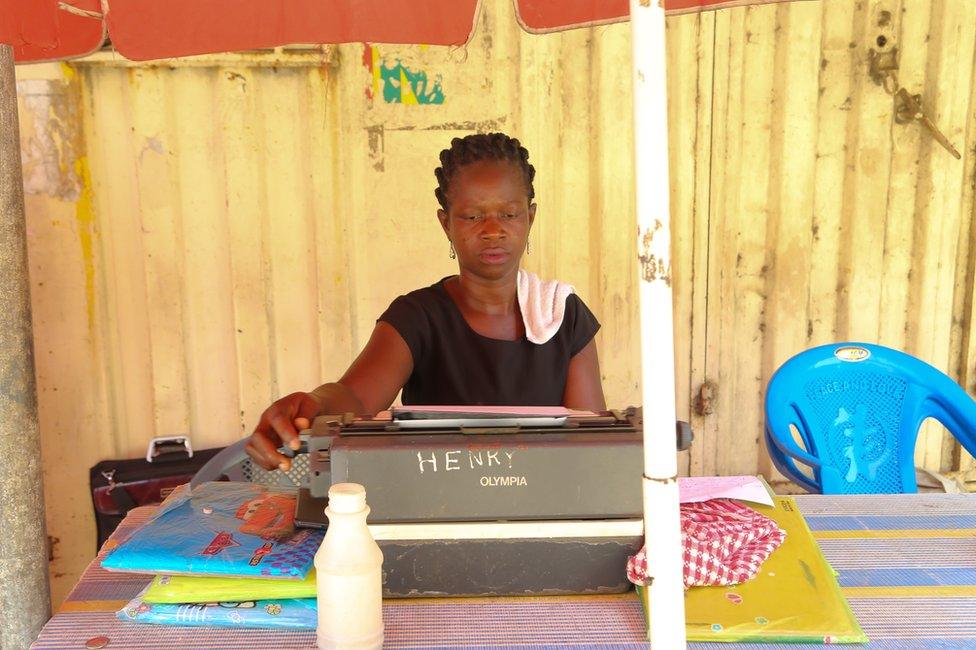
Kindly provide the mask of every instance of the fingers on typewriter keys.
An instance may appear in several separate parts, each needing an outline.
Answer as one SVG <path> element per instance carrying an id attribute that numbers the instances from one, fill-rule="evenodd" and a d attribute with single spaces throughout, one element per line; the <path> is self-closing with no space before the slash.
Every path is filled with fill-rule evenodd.
<path id="1" fill-rule="evenodd" d="M 291 417 L 280 411 L 270 418 L 270 424 L 274 431 L 280 439 L 282 446 L 296 451 L 300 446 L 300 442 Z M 278 457 L 279 463 L 282 459 Z"/>
<path id="2" fill-rule="evenodd" d="M 286 459 L 276 451 L 277 444 L 273 443 L 269 438 L 274 435 L 273 432 L 255 432 L 245 449 L 249 457 L 257 464 L 267 470 L 272 470 L 281 465 Z M 288 465 L 290 468 L 290 461 Z"/>

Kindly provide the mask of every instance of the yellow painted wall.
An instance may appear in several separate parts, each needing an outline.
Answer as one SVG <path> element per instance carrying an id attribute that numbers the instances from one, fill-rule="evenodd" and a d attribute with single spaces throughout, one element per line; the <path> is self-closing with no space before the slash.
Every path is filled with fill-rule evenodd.
<path id="1" fill-rule="evenodd" d="M 137 64 L 104 53 L 69 66 L 31 66 L 18 71 L 49 532 L 54 538 L 54 598 L 58 603 L 95 550 L 86 469 L 100 459 L 139 456 L 151 436 L 191 433 L 197 448 L 226 444 L 249 432 L 262 408 L 277 396 L 336 377 L 347 366 L 391 298 L 453 272 L 435 215 L 433 170 L 437 154 L 455 135 L 497 129 L 519 136 L 532 153 L 539 209 L 527 268 L 573 283 L 604 324 L 598 340 L 607 399 L 612 406 L 637 403 L 639 377 L 633 219 L 629 26 L 623 24 L 539 37 L 521 33 L 507 0 L 487 1 L 473 42 L 462 48 L 345 45 Z M 901 347 L 946 370 L 972 391 L 976 380 L 972 263 L 976 129 L 973 29 L 976 2 L 830 0 L 740 9 L 668 19 L 678 413 L 696 426 L 698 439 L 681 464 L 691 474 L 772 472 L 760 444 L 762 390 L 774 368 L 809 345 L 852 337 Z M 913 93 L 920 92 L 965 158 L 955 162 L 914 125 L 894 124 L 891 99 L 867 77 L 866 51 L 876 42 L 882 10 L 890 13 L 883 30 L 903 52 L 900 78 Z M 934 427 L 919 446 L 919 462 L 935 469 L 972 466 Z M 389 88 L 401 101 L 386 101 L 383 65 L 396 82 L 421 71 L 427 74 L 426 94 Z M 709 415 L 692 408 L 705 381 L 715 386 Z M 444 93 L 443 104 L 420 104 L 437 82 Z"/>

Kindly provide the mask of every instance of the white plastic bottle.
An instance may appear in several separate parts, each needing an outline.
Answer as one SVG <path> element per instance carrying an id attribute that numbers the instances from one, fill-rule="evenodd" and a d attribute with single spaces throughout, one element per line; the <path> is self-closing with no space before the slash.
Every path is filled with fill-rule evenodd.
<path id="1" fill-rule="evenodd" d="M 367 528 L 366 519 L 369 512 L 364 486 L 353 483 L 338 483 L 329 489 L 329 506 L 324 510 L 330 522 L 325 537 L 314 558 L 317 577 L 318 648 L 325 650 L 369 650 L 382 648 L 384 636 L 382 616 L 382 553 Z"/>

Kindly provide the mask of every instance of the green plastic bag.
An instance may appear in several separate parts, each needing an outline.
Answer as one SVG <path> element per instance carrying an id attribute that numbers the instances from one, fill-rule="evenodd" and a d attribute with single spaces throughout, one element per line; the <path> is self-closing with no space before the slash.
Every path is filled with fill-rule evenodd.
<path id="1" fill-rule="evenodd" d="M 140 599 L 148 603 L 203 603 L 281 599 L 312 598 L 316 597 L 316 576 L 313 568 L 303 580 L 282 580 L 258 578 L 243 578 L 201 577 L 166 575 L 157 575 Z"/>

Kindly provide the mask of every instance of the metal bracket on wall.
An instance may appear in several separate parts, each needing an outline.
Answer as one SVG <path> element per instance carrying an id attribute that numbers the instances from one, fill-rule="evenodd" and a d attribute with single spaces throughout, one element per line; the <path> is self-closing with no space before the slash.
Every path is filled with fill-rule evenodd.
<path id="1" fill-rule="evenodd" d="M 700 387 L 698 393 L 695 397 L 693 407 L 697 415 L 702 416 L 711 415 L 714 411 L 714 402 L 717 391 L 717 384 L 711 380 L 706 380 Z"/>
<path id="2" fill-rule="evenodd" d="M 893 47 L 887 50 L 877 51 L 872 48 L 868 51 L 869 73 L 871 79 L 893 97 L 895 122 L 901 124 L 905 124 L 917 121 L 928 130 L 932 137 L 956 159 L 961 159 L 960 153 L 924 111 L 921 94 L 912 94 L 898 82 L 898 49 Z"/>

